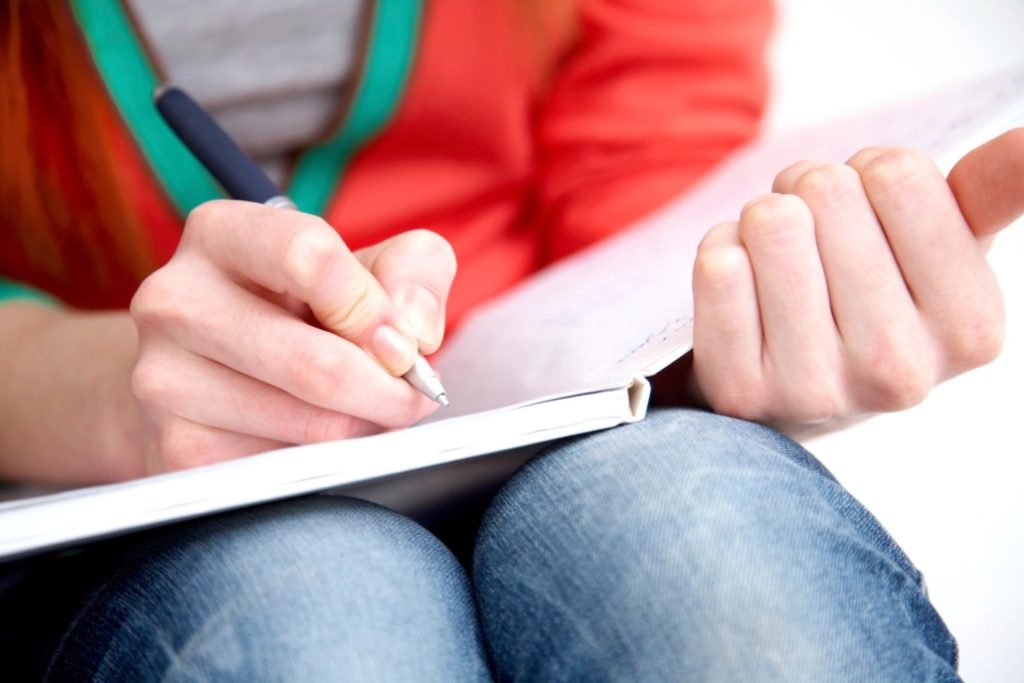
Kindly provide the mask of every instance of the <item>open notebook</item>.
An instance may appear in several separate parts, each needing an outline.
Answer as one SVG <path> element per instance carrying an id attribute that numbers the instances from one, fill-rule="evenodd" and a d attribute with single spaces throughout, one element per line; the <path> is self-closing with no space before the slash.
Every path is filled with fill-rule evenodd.
<path id="1" fill-rule="evenodd" d="M 734 219 L 745 201 L 768 190 L 775 172 L 803 158 L 841 161 L 866 144 L 906 145 L 927 152 L 948 169 L 961 154 L 988 137 L 1024 121 L 1024 67 L 873 114 L 801 132 L 764 138 L 732 157 L 687 194 L 625 232 L 544 271 L 507 294 L 476 311 L 435 359 L 453 403 L 416 427 L 375 436 L 279 450 L 237 461 L 120 484 L 86 488 L 0 504 L 0 557 L 10 557 L 249 504 L 386 478 L 398 474 L 642 420 L 650 394 L 648 378 L 688 352 L 692 344 L 692 300 L 689 282 L 696 248 L 704 232 L 718 222 Z"/>

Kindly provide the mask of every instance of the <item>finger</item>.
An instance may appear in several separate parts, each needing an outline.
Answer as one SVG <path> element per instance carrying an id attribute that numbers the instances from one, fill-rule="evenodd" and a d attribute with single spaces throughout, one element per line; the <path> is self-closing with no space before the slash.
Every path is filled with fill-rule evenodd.
<path id="1" fill-rule="evenodd" d="M 986 236 L 996 233 L 1024 214 L 1024 128 L 1017 128 L 1007 132 L 971 151 L 957 163 L 949 174 L 948 182 L 964 217 L 975 235 Z"/>
<path id="2" fill-rule="evenodd" d="M 198 424 L 283 443 L 302 444 L 361 436 L 380 431 L 379 427 L 353 416 L 334 412 L 306 403 L 278 389 L 168 343 L 148 346 L 139 359 L 132 377 L 132 387 L 137 398 L 153 412 L 169 413 Z"/>
<path id="3" fill-rule="evenodd" d="M 801 166 L 783 185 L 807 205 L 814 219 L 816 239 L 827 283 L 831 308 L 840 337 L 850 389 L 854 392 L 855 412 L 900 409 L 920 401 L 935 381 L 936 359 L 931 357 L 931 343 L 856 170 L 841 164 L 809 165 Z"/>
<path id="4" fill-rule="evenodd" d="M 753 270 L 764 340 L 763 353 L 766 385 L 779 393 L 782 410 L 800 421 L 813 421 L 841 413 L 844 407 L 833 405 L 842 392 L 834 383 L 839 380 L 839 342 L 831 311 L 826 280 L 815 240 L 813 217 L 807 207 L 798 197 L 775 194 L 761 197 L 747 204 L 741 214 L 739 226 L 740 238 L 750 257 Z"/>
<path id="5" fill-rule="evenodd" d="M 793 190 L 795 184 L 806 172 L 814 168 L 827 165 L 826 162 L 803 160 L 790 165 L 777 175 L 773 181 L 772 189 L 772 193 L 787 194 L 796 194 Z"/>
<path id="6" fill-rule="evenodd" d="M 451 246 L 440 235 L 426 230 L 413 230 L 396 236 L 370 248 L 356 252 L 356 256 L 377 280 L 408 320 L 416 334 L 421 352 L 430 354 L 438 349 L 444 335 L 446 303 L 456 269 L 456 259 Z"/>
<path id="7" fill-rule="evenodd" d="M 281 210 L 249 202 L 215 201 L 201 205 L 190 214 L 186 228 L 188 246 L 196 245 L 210 261 L 236 276 L 249 280 L 276 293 L 289 295 L 306 303 L 323 326 L 334 333 L 352 341 L 367 351 L 394 376 L 400 376 L 411 367 L 417 351 L 415 337 L 408 323 L 390 300 L 382 287 L 348 249 L 334 229 L 317 217 L 299 212 Z"/>
<path id="8" fill-rule="evenodd" d="M 756 417 L 763 407 L 762 334 L 753 270 L 746 250 L 740 240 L 737 222 L 719 224 L 707 233 L 699 246 L 693 273 L 694 321 L 694 342 L 693 371 L 699 393 L 717 412 L 737 417 Z"/>
<path id="9" fill-rule="evenodd" d="M 156 462 L 150 462 L 152 473 L 181 470 L 242 458 L 286 446 L 286 444 L 198 424 L 181 418 L 167 415 L 157 420 L 157 447 Z"/>
<path id="10" fill-rule="evenodd" d="M 424 409 L 431 403 L 403 380 L 389 376 L 357 346 L 329 332 L 307 324 L 290 313 L 237 286 L 212 266 L 200 262 L 166 267 L 143 282 L 133 300 L 132 313 L 141 331 L 153 329 L 183 348 L 280 389 L 305 402 L 336 412 L 348 414 L 387 427 L 404 427 L 425 414 Z"/>
<path id="11" fill-rule="evenodd" d="M 860 173 L 863 184 L 887 237 L 904 278 L 925 323 L 938 341 L 943 360 L 944 376 L 987 362 L 997 354 L 1002 342 L 1002 300 L 997 282 L 984 257 L 983 251 L 960 212 L 953 194 L 941 173 L 931 161 L 917 153 L 899 149 L 872 148 L 857 154 L 848 162 Z"/>

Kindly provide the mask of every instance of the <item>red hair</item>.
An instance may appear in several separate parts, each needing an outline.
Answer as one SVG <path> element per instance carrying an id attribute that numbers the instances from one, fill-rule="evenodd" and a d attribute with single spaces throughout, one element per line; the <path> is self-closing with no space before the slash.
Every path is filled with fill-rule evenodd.
<path id="1" fill-rule="evenodd" d="M 126 143 L 118 115 L 96 71 L 69 7 L 60 1 L 8 0 L 0 3 L 0 33 L 4 46 L 0 52 L 0 222 L 5 253 L 0 256 L 0 268 L 29 270 L 36 282 L 53 282 L 60 290 L 88 280 L 100 290 L 123 289 L 126 278 L 138 282 L 155 267 L 156 257 L 139 212 L 119 179 L 117 150 Z"/>

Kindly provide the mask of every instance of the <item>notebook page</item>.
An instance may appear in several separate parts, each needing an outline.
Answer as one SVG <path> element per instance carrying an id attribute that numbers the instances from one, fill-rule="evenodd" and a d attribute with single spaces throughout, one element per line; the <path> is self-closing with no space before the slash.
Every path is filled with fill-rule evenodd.
<path id="1" fill-rule="evenodd" d="M 611 427 L 643 417 L 642 409 L 626 391 L 607 391 L 574 396 L 569 400 L 528 405 L 520 410 L 488 412 L 375 436 L 283 449 L 206 467 L 115 484 L 78 489 L 39 498 L 0 503 L 3 524 L 0 528 L 0 558 L 25 552 L 247 505 L 385 477 L 479 455 Z"/>
<path id="2" fill-rule="evenodd" d="M 970 85 L 953 87 L 908 103 L 900 103 L 879 112 L 799 132 L 769 136 L 734 156 L 681 198 L 627 231 L 548 269 L 475 314 L 446 346 L 437 361 L 453 406 L 435 419 L 588 389 L 623 384 L 639 374 L 656 371 L 692 347 L 692 311 L 691 272 L 700 238 L 716 223 L 737 218 L 743 203 L 770 190 L 774 175 L 790 164 L 803 159 L 843 162 L 861 147 L 877 144 L 909 147 L 929 153 L 947 170 L 962 153 L 1001 130 L 1024 121 L 1024 67 Z"/>

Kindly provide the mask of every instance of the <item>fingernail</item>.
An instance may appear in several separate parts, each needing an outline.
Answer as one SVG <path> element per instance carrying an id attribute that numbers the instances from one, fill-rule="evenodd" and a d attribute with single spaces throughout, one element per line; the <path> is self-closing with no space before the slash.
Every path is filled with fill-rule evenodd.
<path id="1" fill-rule="evenodd" d="M 397 376 L 408 370 L 413 363 L 417 348 L 413 340 L 390 325 L 381 325 L 374 333 L 371 340 L 371 351 L 374 356 L 388 371 Z"/>
<path id="2" fill-rule="evenodd" d="M 428 345 L 437 344 L 440 331 L 440 306 L 437 298 L 431 291 L 424 287 L 414 287 L 401 293 L 397 298 L 396 304 L 406 317 L 418 339 Z"/>

